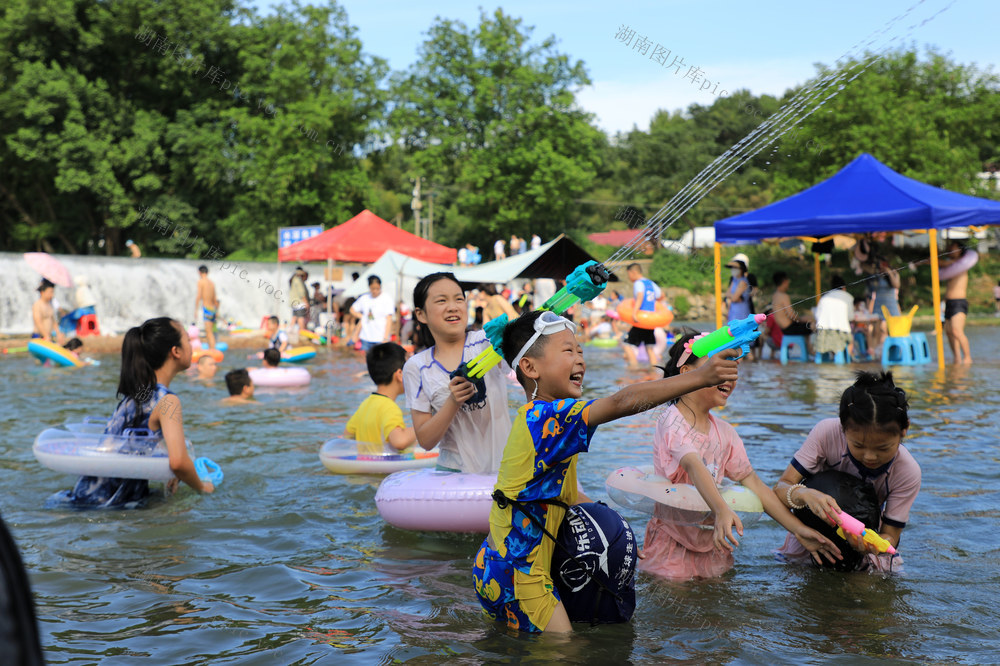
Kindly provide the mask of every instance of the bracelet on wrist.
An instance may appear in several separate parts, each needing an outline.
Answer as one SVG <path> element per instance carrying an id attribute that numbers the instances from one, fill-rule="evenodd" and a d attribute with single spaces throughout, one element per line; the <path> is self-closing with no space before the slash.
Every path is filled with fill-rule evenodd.
<path id="1" fill-rule="evenodd" d="M 807 487 L 800 483 L 796 483 L 789 487 L 786 492 L 786 499 L 789 506 L 794 509 L 802 509 L 808 506 L 806 502 L 797 503 L 793 500 L 792 495 L 793 491 L 798 488 L 803 488 Z"/>

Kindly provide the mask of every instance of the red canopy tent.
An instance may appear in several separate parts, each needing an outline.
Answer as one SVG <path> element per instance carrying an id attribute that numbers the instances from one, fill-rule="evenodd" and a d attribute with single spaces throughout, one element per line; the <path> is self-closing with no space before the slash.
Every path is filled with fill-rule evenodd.
<path id="1" fill-rule="evenodd" d="M 451 264 L 457 261 L 457 250 L 419 237 L 395 226 L 366 209 L 353 218 L 316 236 L 280 249 L 278 255 L 279 262 L 335 260 L 353 262 L 372 263 L 379 259 L 386 250 L 390 249 L 414 258 L 434 263 Z"/>

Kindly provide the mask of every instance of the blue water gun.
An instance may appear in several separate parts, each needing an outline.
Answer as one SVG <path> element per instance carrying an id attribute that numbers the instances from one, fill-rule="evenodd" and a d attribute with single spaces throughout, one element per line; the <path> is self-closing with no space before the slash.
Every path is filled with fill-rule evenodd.
<path id="1" fill-rule="evenodd" d="M 729 324 L 713 332 L 700 335 L 686 343 L 688 350 L 699 358 L 709 357 L 727 349 L 741 349 L 742 353 L 736 359 L 741 358 L 749 352 L 750 346 L 760 335 L 759 325 L 767 318 L 765 314 L 752 314 L 742 319 L 730 321 Z"/>
<path id="2" fill-rule="evenodd" d="M 576 267 L 568 277 L 564 286 L 544 303 L 538 310 L 549 310 L 557 314 L 561 314 L 578 302 L 591 300 L 602 292 L 611 275 L 603 264 L 591 260 Z M 508 322 L 507 316 L 503 315 L 486 323 L 483 329 L 490 343 L 488 347 L 470 361 L 459 366 L 450 376 L 461 376 L 473 381 L 483 377 L 489 370 L 497 365 L 503 358 L 500 352 L 503 331 Z"/>
<path id="3" fill-rule="evenodd" d="M 219 486 L 223 482 L 224 475 L 220 466 L 209 458 L 205 457 L 199 457 L 194 460 L 196 472 L 200 479 L 211 483 L 215 486 Z"/>

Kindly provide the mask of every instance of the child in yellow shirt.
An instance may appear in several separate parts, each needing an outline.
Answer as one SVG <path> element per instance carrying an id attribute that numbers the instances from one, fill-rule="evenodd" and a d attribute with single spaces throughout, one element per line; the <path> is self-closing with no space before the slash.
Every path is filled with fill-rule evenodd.
<path id="1" fill-rule="evenodd" d="M 410 447 L 417 441 L 413 427 L 406 427 L 401 409 L 394 400 L 404 391 L 402 370 L 406 360 L 406 351 L 397 343 L 381 343 L 368 350 L 366 358 L 369 375 L 376 386 L 376 391 L 366 398 L 347 422 L 344 438 L 359 441 L 359 454 L 397 453 Z"/>

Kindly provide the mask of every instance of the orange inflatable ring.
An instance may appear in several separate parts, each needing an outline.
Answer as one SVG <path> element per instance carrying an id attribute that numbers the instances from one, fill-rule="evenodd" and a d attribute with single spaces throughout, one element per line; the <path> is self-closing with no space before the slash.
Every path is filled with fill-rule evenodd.
<path id="1" fill-rule="evenodd" d="M 192 363 L 196 364 L 201 357 L 207 355 L 214 359 L 218 363 L 222 362 L 224 357 L 224 353 L 216 349 L 203 348 L 201 349 L 197 349 L 192 352 Z"/>
<path id="2" fill-rule="evenodd" d="M 634 299 L 630 298 L 622 301 L 616 309 L 617 313 L 623 322 L 639 328 L 646 329 L 664 328 L 669 326 L 673 320 L 673 312 L 665 305 L 661 302 L 656 302 L 654 311 L 646 311 L 640 310 L 637 314 L 636 321 L 632 319 Z"/>

